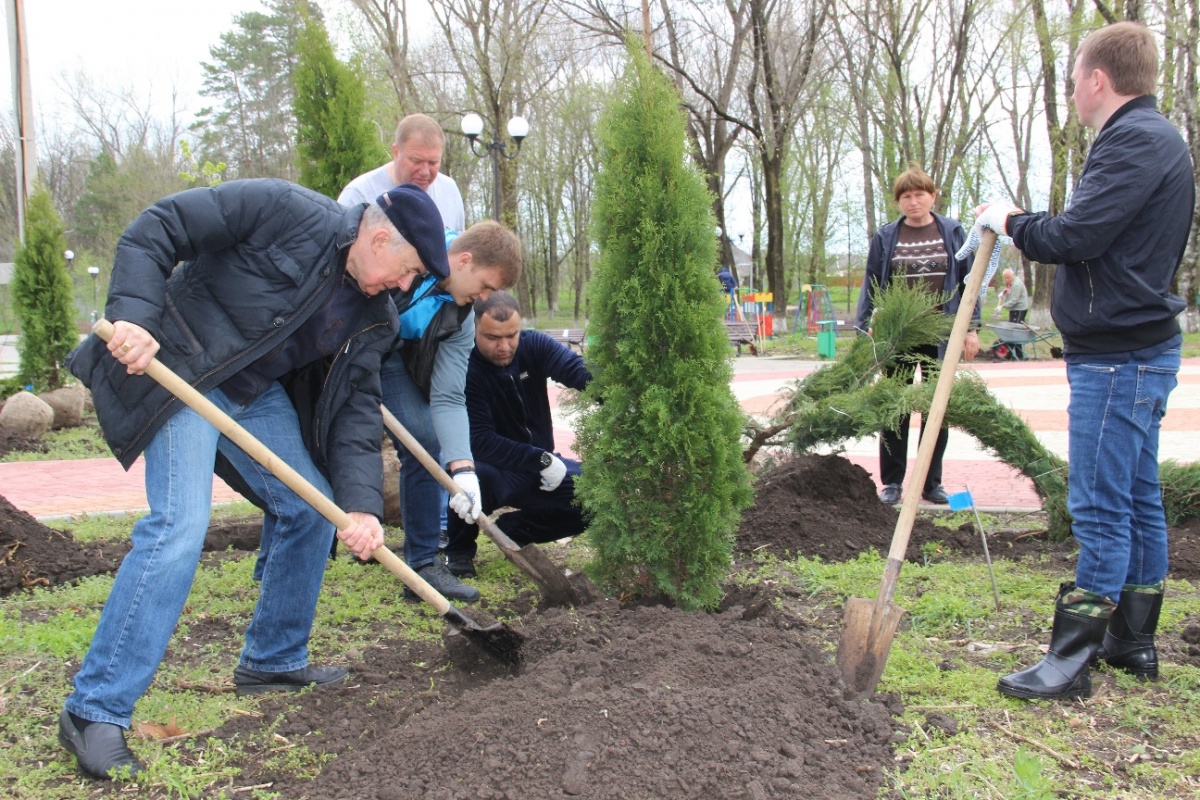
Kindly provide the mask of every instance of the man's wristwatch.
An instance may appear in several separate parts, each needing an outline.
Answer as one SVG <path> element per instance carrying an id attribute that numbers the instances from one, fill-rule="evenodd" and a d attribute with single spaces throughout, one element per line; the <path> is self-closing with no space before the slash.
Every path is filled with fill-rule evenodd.
<path id="1" fill-rule="evenodd" d="M 540 464 L 543 469 L 551 466 L 553 462 L 553 458 L 552 454 L 548 451 L 543 451 L 543 452 L 540 458 Z"/>

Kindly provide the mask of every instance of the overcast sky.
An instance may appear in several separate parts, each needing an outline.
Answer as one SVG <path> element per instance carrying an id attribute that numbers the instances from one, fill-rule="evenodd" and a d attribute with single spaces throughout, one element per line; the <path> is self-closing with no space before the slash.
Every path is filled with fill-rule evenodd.
<path id="1" fill-rule="evenodd" d="M 38 124 L 62 118 L 65 111 L 64 78 L 82 69 L 96 83 L 111 89 L 134 87 L 142 97 L 152 96 L 156 109 L 168 108 L 172 86 L 189 99 L 188 106 L 192 113 L 200 107 L 196 98 L 201 85 L 200 61 L 209 59 L 209 48 L 219 41 L 220 34 L 231 29 L 234 15 L 264 8 L 260 0 L 23 0 L 33 100 Z M 1 108 L 12 110 L 11 54 L 7 15 L 4 15 L 3 61 L 0 65 Z"/>

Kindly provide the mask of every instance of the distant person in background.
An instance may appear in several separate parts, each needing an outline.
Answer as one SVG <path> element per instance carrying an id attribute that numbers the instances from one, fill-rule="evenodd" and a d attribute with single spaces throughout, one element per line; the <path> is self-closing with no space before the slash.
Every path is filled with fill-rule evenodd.
<path id="1" fill-rule="evenodd" d="M 1006 285 L 999 298 L 1000 302 L 998 307 L 1008 311 L 1008 321 L 1015 323 L 1024 323 L 1030 304 L 1029 295 L 1020 276 L 1011 269 L 1004 269 L 1003 278 Z M 1013 352 L 1017 360 L 1022 360 L 1024 356 L 1023 347 L 1019 344 L 1012 345 Z"/>
<path id="2" fill-rule="evenodd" d="M 722 266 L 718 271 L 716 276 L 722 286 L 724 293 L 728 295 L 728 305 L 726 313 L 726 319 L 730 320 L 743 319 L 738 301 L 738 284 L 736 279 L 727 266 Z"/>
<path id="3" fill-rule="evenodd" d="M 722 285 L 724 292 L 732 297 L 736 295 L 738 286 L 736 280 L 727 266 L 722 266 L 716 275 Z"/>
<path id="4" fill-rule="evenodd" d="M 1000 295 L 1000 307 L 1008 311 L 1008 318 L 1009 322 L 1024 323 L 1030 304 L 1030 298 L 1021 277 L 1011 269 L 1005 269 L 1003 273 L 1005 288 Z"/>
<path id="5" fill-rule="evenodd" d="M 953 257 L 965 241 L 965 233 L 960 222 L 932 211 L 937 199 L 937 190 L 932 178 L 915 162 L 895 179 L 892 195 L 902 211 L 902 217 L 881 227 L 871 239 L 858 308 L 857 328 L 864 332 L 870 330 L 875 292 L 885 289 L 895 279 L 926 286 L 934 296 L 945 298 L 940 309 L 951 317 L 957 313 L 970 265 Z M 883 430 L 880 435 L 881 502 L 892 505 L 900 502 L 907 464 L 909 417 L 904 416 L 897 431 Z M 918 348 L 901 355 L 896 366 L 885 370 L 886 375 L 903 375 L 912 384 L 918 366 L 922 368 L 923 380 L 932 381 L 936 371 L 928 366 L 942 360 L 945 342 L 940 345 Z M 948 442 L 948 428 L 944 426 L 938 431 L 936 445 L 921 497 L 930 503 L 945 504 L 949 499 L 942 485 L 943 459 Z M 963 358 L 971 361 L 979 351 L 978 332 L 971 330 L 964 341 Z M 976 306 L 973 327 L 978 327 L 979 310 Z M 925 420 L 923 416 L 921 436 L 925 436 Z"/>

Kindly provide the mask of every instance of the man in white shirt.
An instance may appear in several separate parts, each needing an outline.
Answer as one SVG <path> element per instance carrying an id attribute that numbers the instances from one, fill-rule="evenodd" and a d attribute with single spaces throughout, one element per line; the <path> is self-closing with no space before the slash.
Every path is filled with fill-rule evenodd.
<path id="1" fill-rule="evenodd" d="M 435 201 L 447 229 L 460 233 L 466 228 L 464 205 L 460 190 L 452 178 L 439 172 L 445 141 L 445 136 L 438 122 L 425 114 L 411 114 L 403 118 L 398 124 L 392 149 L 394 159 L 376 169 L 359 176 L 349 183 L 338 197 L 338 202 L 345 206 L 351 206 L 361 203 L 374 203 L 379 196 L 401 184 L 413 183 L 425 190 Z"/>

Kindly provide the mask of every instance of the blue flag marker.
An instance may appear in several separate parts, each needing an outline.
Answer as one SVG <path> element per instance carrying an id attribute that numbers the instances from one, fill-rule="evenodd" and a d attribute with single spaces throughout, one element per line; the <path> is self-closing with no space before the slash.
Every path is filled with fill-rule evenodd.
<path id="1" fill-rule="evenodd" d="M 953 511 L 959 511 L 968 509 L 974 506 L 973 498 L 969 490 L 949 495 L 948 500 L 949 507 Z"/>

